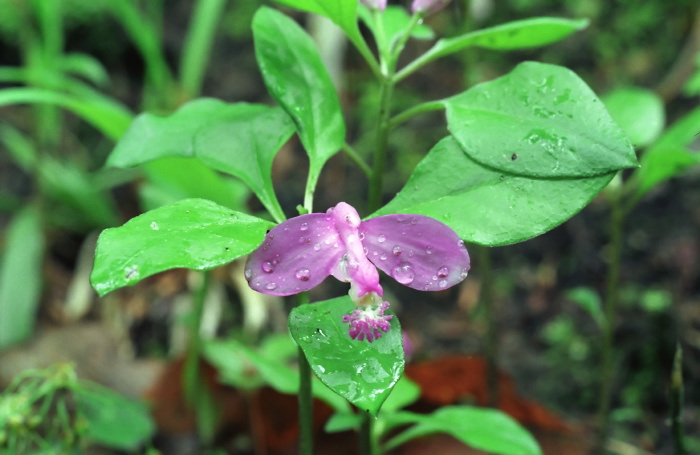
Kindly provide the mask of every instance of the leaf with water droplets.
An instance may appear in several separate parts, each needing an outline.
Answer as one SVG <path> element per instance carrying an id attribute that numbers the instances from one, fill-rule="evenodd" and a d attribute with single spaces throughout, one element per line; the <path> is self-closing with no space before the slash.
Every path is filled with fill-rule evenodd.
<path id="1" fill-rule="evenodd" d="M 419 215 L 385 215 L 363 221 L 360 226 L 362 241 L 368 252 L 367 256 L 374 264 L 378 268 L 394 278 L 398 282 L 406 286 L 423 291 L 435 291 L 444 289 L 459 283 L 465 278 L 470 267 L 470 259 L 462 240 L 450 227 L 430 217 Z"/>
<path id="2" fill-rule="evenodd" d="M 391 319 L 389 331 L 371 343 L 351 339 L 348 333 L 348 325 L 342 322 L 343 315 L 349 314 L 356 308 L 351 299 L 346 296 L 330 300 L 298 306 L 292 310 L 289 319 L 289 326 L 292 336 L 303 351 L 314 373 L 329 388 L 362 410 L 376 416 L 385 400 L 401 376 L 405 365 L 401 327 L 396 317 Z"/>
<path id="3" fill-rule="evenodd" d="M 446 100 L 448 128 L 470 158 L 483 165 L 508 174 L 541 178 L 576 177 L 588 177 L 606 174 L 622 169 L 639 166 L 631 143 L 590 88 L 572 71 L 559 66 L 532 62 L 519 64 L 511 73 L 497 79 L 477 85 L 463 93 Z"/>
<path id="4" fill-rule="evenodd" d="M 373 215 L 397 213 L 420 214 L 443 220 L 465 241 L 490 246 L 504 245 L 525 240 L 540 234 L 564 222 L 580 210 L 609 183 L 615 173 L 588 178 L 556 179 L 539 179 L 505 174 L 481 165 L 468 156 L 453 137 L 448 137 L 439 142 L 418 165 L 407 183 L 394 199 Z M 402 245 L 402 257 L 411 255 Z M 439 285 L 441 270 L 435 269 Z"/>
<path id="5" fill-rule="evenodd" d="M 120 227 L 104 230 L 98 239 L 94 266 L 90 279 L 95 290 L 101 295 L 123 286 L 132 285 L 145 278 L 159 272 L 174 268 L 187 268 L 197 270 L 208 270 L 228 263 L 239 257 L 249 253 L 261 243 L 267 230 L 274 225 L 270 222 L 243 213 L 237 212 L 203 199 L 187 199 L 148 212 L 132 219 Z"/>
<path id="6" fill-rule="evenodd" d="M 313 213 L 292 218 L 274 227 L 266 236 L 261 246 L 249 256 L 245 269 L 245 276 L 251 288 L 263 293 L 282 296 L 294 294 L 312 289 L 330 275 L 333 267 L 337 265 L 345 251 L 338 243 L 338 234 L 329 215 L 324 213 Z"/>

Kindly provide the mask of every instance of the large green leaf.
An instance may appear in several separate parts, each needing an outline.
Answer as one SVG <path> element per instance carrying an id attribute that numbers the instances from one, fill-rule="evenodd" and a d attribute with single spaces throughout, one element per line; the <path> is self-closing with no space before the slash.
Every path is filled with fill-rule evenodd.
<path id="1" fill-rule="evenodd" d="M 480 84 L 459 95 L 446 100 L 448 128 L 469 156 L 481 164 L 507 173 L 535 177 L 585 177 L 605 174 L 625 168 L 637 166 L 637 160 L 631 143 L 619 126 L 613 121 L 603 105 L 587 85 L 572 71 L 559 66 L 532 62 L 519 64 L 511 73 L 495 80 Z"/>
<path id="2" fill-rule="evenodd" d="M 613 118 L 628 136 L 635 147 L 644 147 L 656 140 L 664 128 L 665 114 L 663 102 L 659 96 L 651 90 L 634 87 L 627 87 L 617 89 L 606 94 L 602 100 Z"/>
<path id="3" fill-rule="evenodd" d="M 439 142 L 418 165 L 407 183 L 392 201 L 372 216 L 396 213 L 423 214 L 439 220 L 452 227 L 463 240 L 470 242 L 490 246 L 509 244 L 529 239 L 562 223 L 582 209 L 614 177 L 614 172 L 589 178 L 542 179 L 513 175 L 491 169 L 481 165 L 468 156 L 453 137 L 448 137 Z"/>
<path id="4" fill-rule="evenodd" d="M 41 294 L 42 282 L 42 261 L 44 250 L 44 240 L 39 212 L 35 206 L 28 206 L 16 214 L 7 228 L 4 242 L 5 248 L 0 265 L 0 349 L 22 341 L 32 334 L 36 319 L 36 313 Z"/>
<path id="5" fill-rule="evenodd" d="M 275 0 L 279 3 L 304 11 L 310 12 L 321 15 L 328 18 L 341 28 L 355 46 L 369 52 L 369 50 L 360 32 L 357 21 L 358 0 Z"/>
<path id="6" fill-rule="evenodd" d="M 439 39 L 434 46 L 397 74 L 397 79 L 401 79 L 427 63 L 433 60 L 470 47 L 478 47 L 495 50 L 513 50 L 543 46 L 558 42 L 573 33 L 587 27 L 589 21 L 584 19 L 574 20 L 546 17 L 540 17 L 515 21 L 504 24 L 467 33 L 456 37 Z"/>
<path id="7" fill-rule="evenodd" d="M 156 209 L 136 217 L 119 227 L 104 230 L 98 240 L 91 282 L 96 291 L 102 295 L 120 287 L 134 284 L 144 278 L 165 270 L 175 268 L 187 268 L 197 270 L 208 270 L 227 263 L 252 251 L 262 242 L 267 230 L 273 226 L 270 222 L 229 209 L 203 199 L 187 199 L 170 205 Z"/>
<path id="8" fill-rule="evenodd" d="M 240 103 L 231 104 L 213 99 L 199 99 L 184 105 L 168 118 L 145 113 L 136 118 L 110 155 L 106 165 L 118 167 L 132 167 L 158 158 L 171 157 L 196 158 L 216 170 L 230 174 L 244 181 L 258 197 L 275 219 L 282 221 L 284 216 L 274 193 L 271 177 L 272 161 L 281 147 L 293 134 L 294 128 L 290 118 L 279 108 L 256 104 Z"/>
<path id="9" fill-rule="evenodd" d="M 262 7 L 256 13 L 253 20 L 253 30 L 257 60 L 268 90 L 294 121 L 297 131 L 310 159 L 309 187 L 314 188 L 322 167 L 331 156 L 340 150 L 345 141 L 345 126 L 339 100 L 335 89 L 313 41 L 297 23 L 283 14 L 270 8 Z"/>
<path id="10" fill-rule="evenodd" d="M 401 327 L 396 317 L 392 318 L 390 330 L 372 343 L 350 339 L 348 332 L 348 325 L 342 321 L 342 316 L 356 309 L 354 304 L 348 296 L 316 303 L 302 305 L 293 309 L 289 318 L 289 326 L 293 337 L 304 353 L 315 374 L 324 384 L 359 408 L 375 416 L 401 376 L 405 365 Z"/>
<path id="11" fill-rule="evenodd" d="M 86 419 L 88 423 L 85 436 L 92 441 L 105 446 L 118 449 L 133 451 L 142 446 L 155 433 L 155 425 L 150 415 L 149 409 L 144 403 L 124 397 L 108 389 L 94 385 L 87 387 L 76 387 L 74 391 L 77 408 Z"/>
<path id="12" fill-rule="evenodd" d="M 507 455 L 541 455 L 542 452 L 537 442 L 529 432 L 509 416 L 498 410 L 466 406 L 450 406 L 441 408 L 429 415 L 406 413 L 397 416 L 405 423 L 416 422 L 416 424 L 388 441 L 385 445 L 385 450 L 390 450 L 414 438 L 439 433 L 446 433 L 459 440 L 469 446 L 492 454 Z"/>

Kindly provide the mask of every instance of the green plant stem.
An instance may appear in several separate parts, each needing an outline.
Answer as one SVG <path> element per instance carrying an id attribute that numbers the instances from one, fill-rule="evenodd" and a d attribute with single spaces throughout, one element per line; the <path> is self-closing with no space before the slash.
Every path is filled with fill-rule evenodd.
<path id="1" fill-rule="evenodd" d="M 609 430 L 609 420 L 611 396 L 614 381 L 613 354 L 613 344 L 617 315 L 618 293 L 620 275 L 622 248 L 622 239 L 624 220 L 624 212 L 619 195 L 616 191 L 611 197 L 610 241 L 608 275 L 604 305 L 604 310 L 607 322 L 602 326 L 603 332 L 601 350 L 600 379 L 599 403 L 597 418 L 598 430 L 597 453 L 603 453 L 607 442 Z"/>
<path id="2" fill-rule="evenodd" d="M 389 120 L 391 105 L 391 99 L 393 92 L 393 82 L 388 78 L 381 82 L 380 91 L 380 98 L 377 133 L 375 145 L 372 173 L 370 177 L 369 198 L 369 212 L 371 213 L 379 209 L 382 204 L 382 199 L 383 179 L 386 162 L 388 139 L 390 129 L 389 124 Z"/>
<path id="3" fill-rule="evenodd" d="M 364 414 L 360 429 L 360 455 L 375 455 L 376 451 L 375 449 L 376 445 L 373 436 L 373 419 L 368 413 L 364 413 Z"/>
<path id="4" fill-rule="evenodd" d="M 301 347 L 298 347 L 298 360 L 299 376 L 300 380 L 298 397 L 299 413 L 299 455 L 312 455 L 313 451 L 313 402 L 312 379 L 312 372 L 308 361 Z M 297 295 L 297 304 L 301 305 L 309 303 L 308 293 L 303 292 Z"/>
<path id="5" fill-rule="evenodd" d="M 189 405 L 194 405 L 199 396 L 202 387 L 199 364 L 201 351 L 201 341 L 200 332 L 206 297 L 208 290 L 210 278 L 210 272 L 206 271 L 202 273 L 202 282 L 193 297 L 193 304 L 192 315 L 189 327 L 189 337 L 184 368 L 184 391 L 186 400 Z"/>
<path id="6" fill-rule="evenodd" d="M 489 247 L 478 245 L 477 252 L 479 260 L 479 271 L 481 279 L 481 286 L 479 300 L 484 312 L 486 323 L 485 350 L 487 367 L 486 373 L 487 381 L 488 400 L 490 406 L 497 407 L 499 402 L 499 396 L 500 392 L 499 387 L 497 362 L 499 349 L 498 342 L 498 330 L 496 321 L 493 294 L 493 284 L 491 251 Z"/>
<path id="7" fill-rule="evenodd" d="M 389 122 L 389 128 L 392 129 L 396 127 L 411 118 L 415 116 L 423 113 L 445 109 L 444 102 L 442 101 L 431 101 L 416 105 L 392 117 Z"/>
<path id="8" fill-rule="evenodd" d="M 195 4 L 193 16 L 185 41 L 182 59 L 180 63 L 180 75 L 182 89 L 186 98 L 191 99 L 197 97 L 200 93 L 204 74 L 210 54 L 217 28 L 217 24 L 222 15 L 227 0 L 200 0 Z"/>
<path id="9" fill-rule="evenodd" d="M 682 370 L 682 349 L 679 343 L 677 346 L 672 369 L 670 394 L 671 422 L 671 429 L 675 452 L 674 450 L 675 455 L 686 455 L 684 432 L 682 420 L 682 415 L 684 388 Z"/>
<path id="10" fill-rule="evenodd" d="M 353 161 L 367 177 L 371 176 L 372 170 L 370 166 L 369 166 L 352 146 L 346 143 L 344 144 L 342 149 L 345 154 Z"/>

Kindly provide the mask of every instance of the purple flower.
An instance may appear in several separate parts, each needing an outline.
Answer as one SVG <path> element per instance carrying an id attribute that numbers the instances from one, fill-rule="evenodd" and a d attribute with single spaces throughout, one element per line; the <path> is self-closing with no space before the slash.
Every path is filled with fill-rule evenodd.
<path id="1" fill-rule="evenodd" d="M 451 0 L 413 0 L 411 7 L 411 11 L 414 13 L 418 13 L 429 14 L 434 13 L 445 7 Z"/>
<path id="2" fill-rule="evenodd" d="M 330 275 L 350 284 L 350 296 L 359 308 L 342 319 L 350 325 L 350 337 L 372 341 L 388 330 L 391 315 L 383 315 L 389 304 L 382 299 L 383 290 L 379 282 L 378 268 L 405 286 L 426 291 L 442 290 L 461 282 L 467 275 L 470 265 L 470 259 L 464 244 L 453 230 L 434 219 L 420 215 L 386 215 L 362 221 L 354 207 L 342 202 L 324 213 L 314 213 L 295 217 L 276 226 L 267 235 L 262 245 L 250 255 L 244 272 L 251 288 L 266 294 L 285 296 L 312 289 Z"/>
<path id="3" fill-rule="evenodd" d="M 387 0 L 360 0 L 360 3 L 366 6 L 367 8 L 372 9 L 376 9 L 380 11 L 384 11 L 387 5 Z"/>

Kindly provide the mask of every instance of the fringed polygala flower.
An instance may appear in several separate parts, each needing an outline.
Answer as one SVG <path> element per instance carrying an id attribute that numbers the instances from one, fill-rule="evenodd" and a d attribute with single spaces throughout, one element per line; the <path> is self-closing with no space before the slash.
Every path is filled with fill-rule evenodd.
<path id="1" fill-rule="evenodd" d="M 349 334 L 353 339 L 373 341 L 389 330 L 389 321 L 393 316 L 384 314 L 390 303 L 383 301 L 383 290 L 379 282 L 378 268 L 403 285 L 423 291 L 436 291 L 448 288 L 462 281 L 467 275 L 470 265 L 470 259 L 463 242 L 451 228 L 429 217 L 418 215 L 386 215 L 362 221 L 354 207 L 342 202 L 325 212 L 303 215 L 287 220 L 270 230 L 262 245 L 250 255 L 245 270 L 245 277 L 253 289 L 266 294 L 285 296 L 312 289 L 330 275 L 341 281 L 350 283 L 350 295 L 358 308 L 342 319 L 350 325 Z"/>

